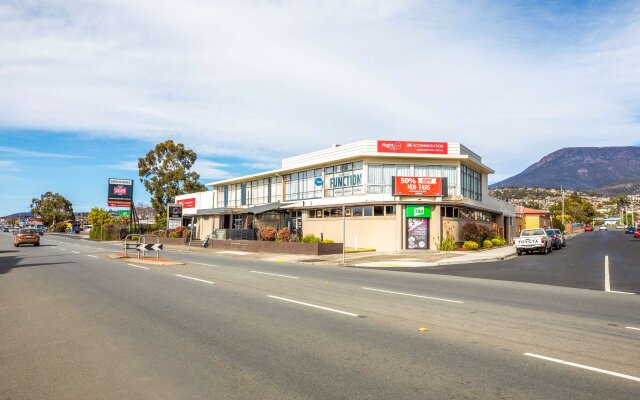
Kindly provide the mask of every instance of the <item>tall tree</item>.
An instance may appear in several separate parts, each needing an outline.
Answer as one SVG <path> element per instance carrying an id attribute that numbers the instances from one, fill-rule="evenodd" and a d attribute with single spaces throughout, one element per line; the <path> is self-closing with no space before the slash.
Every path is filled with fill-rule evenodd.
<path id="1" fill-rule="evenodd" d="M 57 193 L 47 192 L 40 197 L 40 199 L 34 198 L 32 199 L 31 208 L 32 215 L 40 217 L 45 225 L 52 226 L 56 222 L 64 221 L 66 219 L 73 219 L 74 217 L 72 203 L 64 197 Z"/>
<path id="2" fill-rule="evenodd" d="M 197 154 L 193 150 L 185 149 L 183 144 L 175 144 L 171 139 L 156 145 L 154 149 L 150 150 L 144 158 L 139 158 L 138 163 L 140 180 L 151 195 L 152 206 L 160 217 L 164 218 L 166 214 L 166 206 L 173 197 L 182 194 L 207 190 L 206 186 L 198 182 L 199 174 L 190 170 L 197 158 Z"/>

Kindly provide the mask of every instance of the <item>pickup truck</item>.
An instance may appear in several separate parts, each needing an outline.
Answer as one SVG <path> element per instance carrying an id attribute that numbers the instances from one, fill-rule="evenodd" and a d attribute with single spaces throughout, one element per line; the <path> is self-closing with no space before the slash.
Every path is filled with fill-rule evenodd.
<path id="1" fill-rule="evenodd" d="M 552 251 L 552 243 L 545 230 L 541 228 L 535 229 L 526 229 L 521 232 L 520 237 L 514 239 L 514 244 L 516 248 L 517 255 L 527 254 L 533 251 L 539 251 L 544 254 L 547 254 Z"/>

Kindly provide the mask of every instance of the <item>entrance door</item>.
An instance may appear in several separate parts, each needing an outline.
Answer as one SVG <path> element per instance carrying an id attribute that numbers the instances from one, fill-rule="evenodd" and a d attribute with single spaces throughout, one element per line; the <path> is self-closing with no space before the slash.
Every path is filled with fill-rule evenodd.
<path id="1" fill-rule="evenodd" d="M 406 248 L 413 250 L 425 250 L 429 249 L 429 218 L 407 218 L 406 221 L 407 230 L 406 235 Z"/>

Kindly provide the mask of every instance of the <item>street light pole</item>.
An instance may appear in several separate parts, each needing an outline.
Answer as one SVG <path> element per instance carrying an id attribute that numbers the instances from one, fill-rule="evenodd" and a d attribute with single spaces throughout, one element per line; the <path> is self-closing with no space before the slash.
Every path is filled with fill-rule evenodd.
<path id="1" fill-rule="evenodd" d="M 343 240 L 342 259 L 342 264 L 345 265 L 345 256 L 346 236 L 346 207 L 344 204 L 342 208 L 343 224 Z"/>
<path id="2" fill-rule="evenodd" d="M 562 220 L 563 232 L 565 229 L 565 220 L 564 216 L 565 212 L 565 198 L 564 191 L 562 186 L 561 184 L 562 202 Z"/>

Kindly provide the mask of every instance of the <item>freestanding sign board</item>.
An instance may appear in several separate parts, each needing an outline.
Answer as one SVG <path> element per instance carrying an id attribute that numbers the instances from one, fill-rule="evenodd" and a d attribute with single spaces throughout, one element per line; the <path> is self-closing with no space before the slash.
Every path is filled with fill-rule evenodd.
<path id="1" fill-rule="evenodd" d="M 448 187 L 446 178 L 420 177 L 416 177 L 394 176 L 392 183 L 392 191 L 395 196 L 439 196 L 446 197 L 448 196 L 447 189 Z"/>
<path id="2" fill-rule="evenodd" d="M 407 218 L 406 222 L 407 224 L 407 249 L 419 249 L 424 250 L 428 249 L 429 235 L 429 219 L 425 218 Z"/>
<path id="3" fill-rule="evenodd" d="M 125 179 L 109 178 L 108 183 L 108 207 L 131 207 L 133 199 L 133 180 Z"/>
<path id="4" fill-rule="evenodd" d="M 167 229 L 172 230 L 182 225 L 183 208 L 182 204 L 173 203 L 169 203 L 167 206 Z"/>

